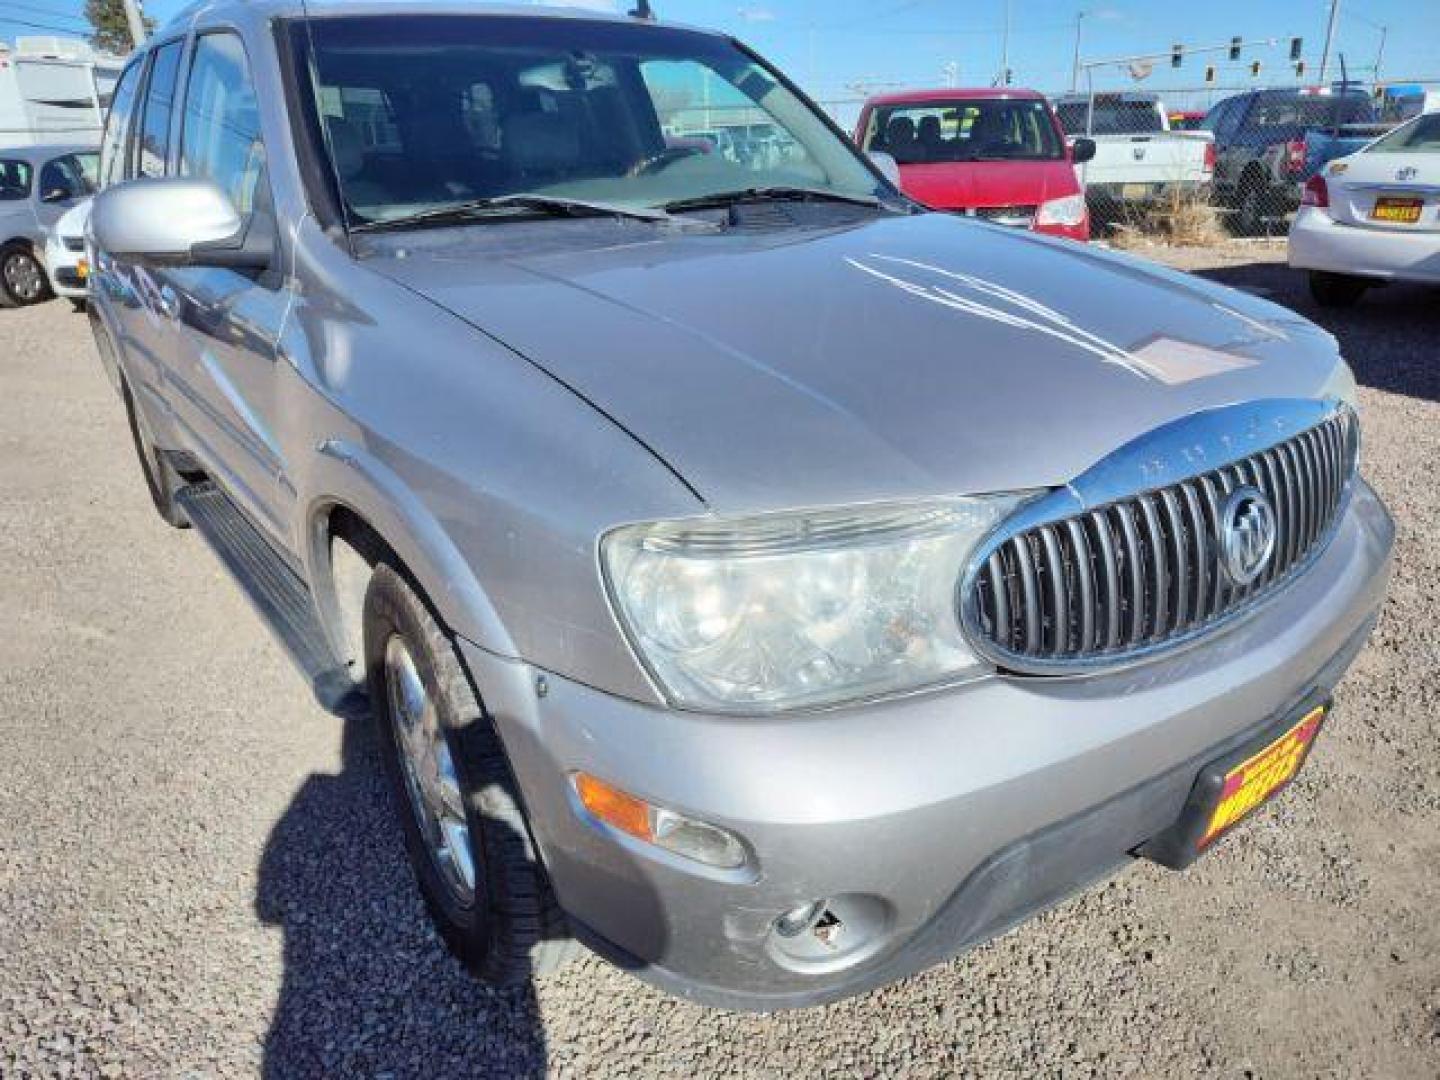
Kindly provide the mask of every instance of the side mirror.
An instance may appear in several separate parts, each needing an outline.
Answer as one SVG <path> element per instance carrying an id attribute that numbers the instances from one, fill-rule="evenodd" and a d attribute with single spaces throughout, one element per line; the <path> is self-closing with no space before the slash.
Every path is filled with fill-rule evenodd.
<path id="1" fill-rule="evenodd" d="M 1072 161 L 1077 164 L 1083 164 L 1093 159 L 1096 155 L 1097 145 L 1093 139 L 1086 137 L 1079 137 L 1073 140 L 1072 151 Z"/>
<path id="2" fill-rule="evenodd" d="M 94 198 L 91 214 L 91 226 L 98 249 L 118 258 L 158 266 L 213 266 L 240 269 L 264 269 L 272 260 L 274 250 L 268 238 L 247 236 L 264 230 L 249 229 L 226 194 L 210 180 L 172 178 L 132 180 L 106 189 Z"/>
<path id="3" fill-rule="evenodd" d="M 75 197 L 75 193 L 63 187 L 55 187 L 44 192 L 41 196 L 40 201 L 44 203 L 56 203 L 66 201 Z"/>
<path id="4" fill-rule="evenodd" d="M 901 183 L 900 169 L 896 160 L 891 154 L 881 151 L 872 151 L 867 154 L 871 162 L 885 178 L 898 188 Z"/>

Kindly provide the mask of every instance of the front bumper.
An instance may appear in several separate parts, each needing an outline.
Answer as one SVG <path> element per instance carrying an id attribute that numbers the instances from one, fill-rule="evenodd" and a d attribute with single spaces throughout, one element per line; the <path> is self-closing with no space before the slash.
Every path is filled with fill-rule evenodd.
<path id="1" fill-rule="evenodd" d="M 558 897 L 584 940 L 613 961 L 681 996 L 724 1007 L 764 1010 L 818 1004 L 893 981 L 973 945 L 1124 864 L 1131 851 L 1175 821 L 1201 765 L 1310 695 L 1327 693 L 1361 646 L 1384 596 L 1394 525 L 1371 489 L 1358 482 L 1348 510 L 1321 558 L 1256 614 L 1202 645 L 1123 671 L 1067 678 L 994 677 L 939 692 L 796 717 L 749 719 L 682 713 L 640 705 L 547 674 L 541 696 L 535 669 L 461 643 L 466 659 L 505 742 Z M 579 814 L 567 776 L 580 768 L 652 801 L 733 830 L 751 846 L 756 866 L 744 871 L 713 871 L 605 830 Z M 830 965 L 797 966 L 774 949 L 775 917 L 817 897 L 858 896 L 872 901 L 872 945 Z"/>
<path id="2" fill-rule="evenodd" d="M 78 264 L 83 255 L 70 252 L 60 244 L 52 240 L 46 245 L 46 267 L 52 290 L 59 296 L 72 299 L 84 299 L 87 295 L 87 287 L 85 281 L 79 275 Z"/>
<path id="3" fill-rule="evenodd" d="M 1387 280 L 1397 280 L 1440 284 L 1440 233 L 1371 228 L 1338 222 L 1321 208 L 1305 207 L 1299 211 L 1289 233 L 1288 260 L 1291 267 Z"/>

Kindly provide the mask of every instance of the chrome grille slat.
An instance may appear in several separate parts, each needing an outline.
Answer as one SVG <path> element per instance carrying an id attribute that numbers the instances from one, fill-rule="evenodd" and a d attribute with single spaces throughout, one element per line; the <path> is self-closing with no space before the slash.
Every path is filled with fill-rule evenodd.
<path id="1" fill-rule="evenodd" d="M 1053 520 L 1043 517 L 994 541 L 965 588 L 966 627 L 980 636 L 982 649 L 1018 670 L 1072 670 L 1152 651 L 1196 634 L 1227 619 L 1286 581 L 1317 552 L 1335 525 L 1355 469 L 1358 441 L 1353 416 L 1343 407 L 1279 443 L 1188 478 Z M 1249 585 L 1235 586 L 1225 569 L 1221 519 L 1229 496 L 1239 488 L 1258 488 L 1273 504 L 1277 537 L 1269 566 Z"/>

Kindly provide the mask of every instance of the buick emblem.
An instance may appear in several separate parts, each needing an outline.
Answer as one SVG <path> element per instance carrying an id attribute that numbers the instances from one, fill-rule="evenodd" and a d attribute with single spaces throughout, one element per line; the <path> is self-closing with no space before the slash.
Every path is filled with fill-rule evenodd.
<path id="1" fill-rule="evenodd" d="M 1396 172 L 1396 181 L 1405 182 L 1415 179 L 1418 174 L 1418 169 L 1412 166 L 1407 166 L 1400 169 Z"/>
<path id="2" fill-rule="evenodd" d="M 1229 495 L 1221 514 L 1221 530 L 1220 541 L 1222 558 L 1227 575 L 1236 586 L 1248 585 L 1261 575 L 1271 560 L 1277 540 L 1277 521 L 1272 503 L 1265 493 L 1252 486 L 1242 486 Z"/>

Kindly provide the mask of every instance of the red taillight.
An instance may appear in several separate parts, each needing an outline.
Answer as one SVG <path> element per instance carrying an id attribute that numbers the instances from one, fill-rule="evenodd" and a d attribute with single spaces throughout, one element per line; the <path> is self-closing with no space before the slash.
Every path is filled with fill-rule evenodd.
<path id="1" fill-rule="evenodd" d="M 1294 173 L 1299 173 L 1304 171 L 1306 159 L 1306 145 L 1304 140 L 1292 140 L 1286 144 L 1286 165 L 1289 172 Z"/>
<path id="2" fill-rule="evenodd" d="M 1302 194 L 1302 205 L 1321 208 L 1327 208 L 1329 204 L 1328 186 L 1324 176 L 1317 174 L 1306 181 Z"/>
<path id="3" fill-rule="evenodd" d="M 1204 161 L 1203 170 L 1208 173 L 1214 173 L 1217 162 L 1217 153 L 1215 145 L 1213 141 L 1207 141 L 1205 144 Z"/>

